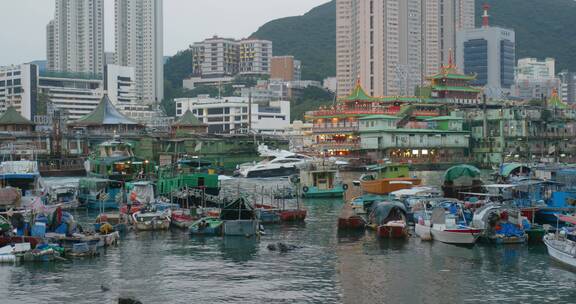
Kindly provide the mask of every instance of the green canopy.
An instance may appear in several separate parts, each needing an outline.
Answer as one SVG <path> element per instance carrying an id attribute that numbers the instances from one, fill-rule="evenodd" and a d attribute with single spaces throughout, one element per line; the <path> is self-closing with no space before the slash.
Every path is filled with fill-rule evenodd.
<path id="1" fill-rule="evenodd" d="M 504 177 L 508 177 L 513 172 L 517 171 L 530 172 L 530 168 L 525 164 L 517 163 L 506 163 L 508 164 L 503 164 L 500 168 L 500 175 Z"/>
<path id="2" fill-rule="evenodd" d="M 479 169 L 473 166 L 469 165 L 458 165 L 450 168 L 444 173 L 444 181 L 453 181 L 461 177 L 465 176 L 472 177 L 476 177 L 480 176 L 481 173 Z"/>

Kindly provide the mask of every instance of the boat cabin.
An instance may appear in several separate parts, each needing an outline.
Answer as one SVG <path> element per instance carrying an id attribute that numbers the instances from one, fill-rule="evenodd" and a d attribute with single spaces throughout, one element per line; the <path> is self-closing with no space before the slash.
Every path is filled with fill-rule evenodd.
<path id="1" fill-rule="evenodd" d="M 300 175 L 300 181 L 303 186 L 311 187 L 315 187 L 319 190 L 328 190 L 334 188 L 338 178 L 337 179 L 338 170 L 327 170 L 319 169 L 317 170 L 301 170 Z"/>
<path id="2" fill-rule="evenodd" d="M 410 176 L 409 166 L 406 164 L 386 164 L 382 165 L 370 166 L 368 168 L 369 171 L 377 171 L 378 175 L 375 179 L 390 178 L 409 178 Z"/>

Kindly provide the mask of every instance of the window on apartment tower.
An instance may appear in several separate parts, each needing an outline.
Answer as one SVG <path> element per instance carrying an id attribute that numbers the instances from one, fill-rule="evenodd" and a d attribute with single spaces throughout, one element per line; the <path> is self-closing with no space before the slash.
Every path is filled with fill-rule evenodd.
<path id="1" fill-rule="evenodd" d="M 374 47 L 372 46 L 370 46 L 370 59 L 374 59 Z"/>
<path id="2" fill-rule="evenodd" d="M 370 3 L 370 14 L 373 14 L 374 13 L 373 8 L 373 1 L 371 0 Z"/>
<path id="3" fill-rule="evenodd" d="M 370 16 L 370 29 L 373 29 L 374 27 L 374 17 L 372 16 Z"/>

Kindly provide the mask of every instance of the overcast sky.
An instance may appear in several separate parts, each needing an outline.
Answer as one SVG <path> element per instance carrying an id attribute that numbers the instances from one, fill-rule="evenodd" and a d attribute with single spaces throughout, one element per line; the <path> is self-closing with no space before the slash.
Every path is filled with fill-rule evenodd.
<path id="1" fill-rule="evenodd" d="M 268 21 L 283 17 L 301 15 L 318 5 L 330 0 L 164 0 L 164 55 L 173 55 L 179 50 L 184 49 L 193 42 L 198 41 L 216 34 L 220 36 L 235 38 L 247 37 L 259 27 Z M 54 17 L 54 0 L 0 0 L 0 65 L 17 64 L 46 58 L 45 43 L 45 26 Z M 113 8 L 114 0 L 105 0 L 106 4 L 106 48 L 108 52 L 114 50 L 114 12 Z"/>

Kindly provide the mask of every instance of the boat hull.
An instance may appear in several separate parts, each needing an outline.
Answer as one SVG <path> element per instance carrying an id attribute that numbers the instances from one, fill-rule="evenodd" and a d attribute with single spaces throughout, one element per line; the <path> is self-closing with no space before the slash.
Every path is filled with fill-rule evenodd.
<path id="1" fill-rule="evenodd" d="M 295 167 L 286 167 L 270 169 L 260 170 L 256 170 L 248 171 L 245 173 L 245 177 L 248 178 L 259 178 L 280 177 L 284 177 L 292 175 L 298 173 L 298 169 L 294 166 Z"/>
<path id="2" fill-rule="evenodd" d="M 481 230 L 477 229 L 464 229 L 444 230 L 440 230 L 432 228 L 431 233 L 433 239 L 444 243 L 451 244 L 474 244 L 477 240 L 480 235 Z"/>
<path id="3" fill-rule="evenodd" d="M 366 225 L 365 221 L 362 217 L 358 216 L 352 216 L 350 217 L 340 217 L 338 220 L 338 228 L 342 230 L 360 230 L 365 229 Z"/>
<path id="4" fill-rule="evenodd" d="M 332 198 L 341 197 L 344 195 L 345 191 L 342 187 L 337 187 L 330 189 L 318 189 L 315 187 L 310 187 L 308 191 L 303 193 L 302 196 L 306 198 Z"/>
<path id="5" fill-rule="evenodd" d="M 374 194 L 388 194 L 392 192 L 404 189 L 408 189 L 421 184 L 421 179 L 411 178 L 386 178 L 382 179 L 368 181 L 361 181 L 361 186 L 363 191 L 367 193 Z"/>
<path id="6" fill-rule="evenodd" d="M 303 209 L 297 209 L 293 210 L 282 210 L 280 213 L 280 218 L 282 222 L 303 222 L 306 218 L 307 214 L 307 210 Z"/>
<path id="7" fill-rule="evenodd" d="M 377 236 L 380 238 L 387 238 L 396 239 L 407 238 L 409 235 L 406 225 L 390 225 L 386 224 L 377 227 Z"/>
<path id="8" fill-rule="evenodd" d="M 432 240 L 431 227 L 416 223 L 415 226 L 415 234 L 420 237 L 421 240 L 429 241 Z"/>
<path id="9" fill-rule="evenodd" d="M 563 241 L 555 240 L 555 234 L 547 234 L 544 238 L 544 242 L 547 248 L 549 255 L 554 259 L 564 264 L 568 265 L 572 267 L 576 267 L 576 243 L 571 241 Z"/>
<path id="10" fill-rule="evenodd" d="M 170 226 L 170 220 L 164 219 L 166 220 L 154 220 L 142 222 L 137 222 L 135 225 L 136 230 L 141 231 L 151 231 L 168 230 Z"/>

